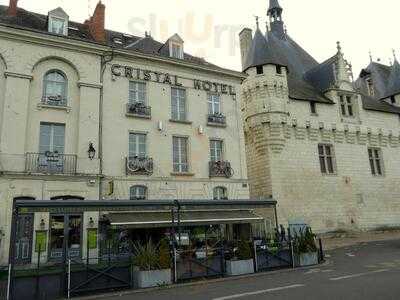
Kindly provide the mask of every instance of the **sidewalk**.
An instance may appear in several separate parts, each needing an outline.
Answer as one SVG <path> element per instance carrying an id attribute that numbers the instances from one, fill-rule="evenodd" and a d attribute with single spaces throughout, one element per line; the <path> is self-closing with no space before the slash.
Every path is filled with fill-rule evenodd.
<path id="1" fill-rule="evenodd" d="M 395 230 L 391 231 L 387 231 L 365 232 L 343 233 L 338 233 L 331 235 L 326 236 L 322 236 L 323 246 L 324 250 L 330 250 L 362 243 L 378 241 L 382 241 L 400 239 L 400 230 Z"/>

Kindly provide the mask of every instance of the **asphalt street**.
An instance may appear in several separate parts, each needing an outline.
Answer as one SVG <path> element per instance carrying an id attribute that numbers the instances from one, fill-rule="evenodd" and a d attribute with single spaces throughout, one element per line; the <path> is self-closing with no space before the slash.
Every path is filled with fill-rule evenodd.
<path id="1" fill-rule="evenodd" d="M 171 289 L 154 290 L 131 294 L 115 295 L 101 299 L 108 300 L 197 300 L 227 300 L 236 299 L 243 300 L 276 299 L 319 300 L 350 299 L 368 300 L 391 299 L 400 300 L 400 240 L 392 241 L 365 243 L 328 252 L 328 262 L 323 265 L 310 268 L 262 274 L 252 277 L 231 279 L 220 282 L 210 282 L 200 285 L 175 287 Z"/>

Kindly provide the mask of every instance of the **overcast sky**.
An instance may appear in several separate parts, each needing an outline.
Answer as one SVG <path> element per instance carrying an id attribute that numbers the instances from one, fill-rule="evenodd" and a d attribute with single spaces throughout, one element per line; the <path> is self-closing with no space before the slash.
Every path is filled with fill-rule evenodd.
<path id="1" fill-rule="evenodd" d="M 185 41 L 185 51 L 203 57 L 212 62 L 224 67 L 240 70 L 240 62 L 237 33 L 244 27 L 255 28 L 254 14 L 260 16 L 263 32 L 265 29 L 266 13 L 269 0 L 249 0 L 245 1 L 227 0 L 148 0 L 144 1 L 132 0 L 103 0 L 106 6 L 106 28 L 142 36 L 146 30 L 151 32 L 154 38 L 163 41 L 177 31 Z M 371 50 L 375 61 L 380 58 L 383 63 L 389 64 L 389 60 L 392 56 L 392 49 L 396 49 L 400 58 L 400 39 L 398 35 L 400 2 L 396 0 L 279 0 L 284 9 L 283 16 L 290 36 L 320 62 L 336 53 L 336 41 L 341 41 L 343 52 L 354 67 L 356 77 L 361 69 L 369 63 L 369 51 Z M 93 10 L 99 0 L 19 0 L 19 7 L 45 14 L 52 9 L 61 5 L 73 21 L 83 22 Z M 9 0 L 0 0 L 0 4 L 8 5 Z"/>

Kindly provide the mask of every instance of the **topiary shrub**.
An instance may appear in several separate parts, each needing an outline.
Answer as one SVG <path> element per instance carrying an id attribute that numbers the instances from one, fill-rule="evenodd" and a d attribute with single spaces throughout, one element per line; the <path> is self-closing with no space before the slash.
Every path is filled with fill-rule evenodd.
<path id="1" fill-rule="evenodd" d="M 167 239 L 163 239 L 160 243 L 159 248 L 159 265 L 161 269 L 170 269 L 171 267 L 171 255 L 169 245 L 169 243 Z"/>

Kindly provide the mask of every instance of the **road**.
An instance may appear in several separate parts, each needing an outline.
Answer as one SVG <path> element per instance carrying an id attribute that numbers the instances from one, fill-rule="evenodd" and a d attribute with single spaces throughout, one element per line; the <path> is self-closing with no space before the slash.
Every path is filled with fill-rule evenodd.
<path id="1" fill-rule="evenodd" d="M 147 291 L 126 295 L 119 295 L 101 298 L 105 300 L 225 300 L 236 299 L 240 300 L 281 299 L 311 300 L 315 299 L 332 300 L 338 299 L 367 300 L 391 299 L 396 300 L 400 299 L 400 240 L 392 241 L 365 243 L 328 252 L 328 261 L 325 265 L 299 270 L 267 273 L 253 277 L 231 279 L 219 282 L 211 282 L 201 285 L 185 286 L 153 291 Z"/>

